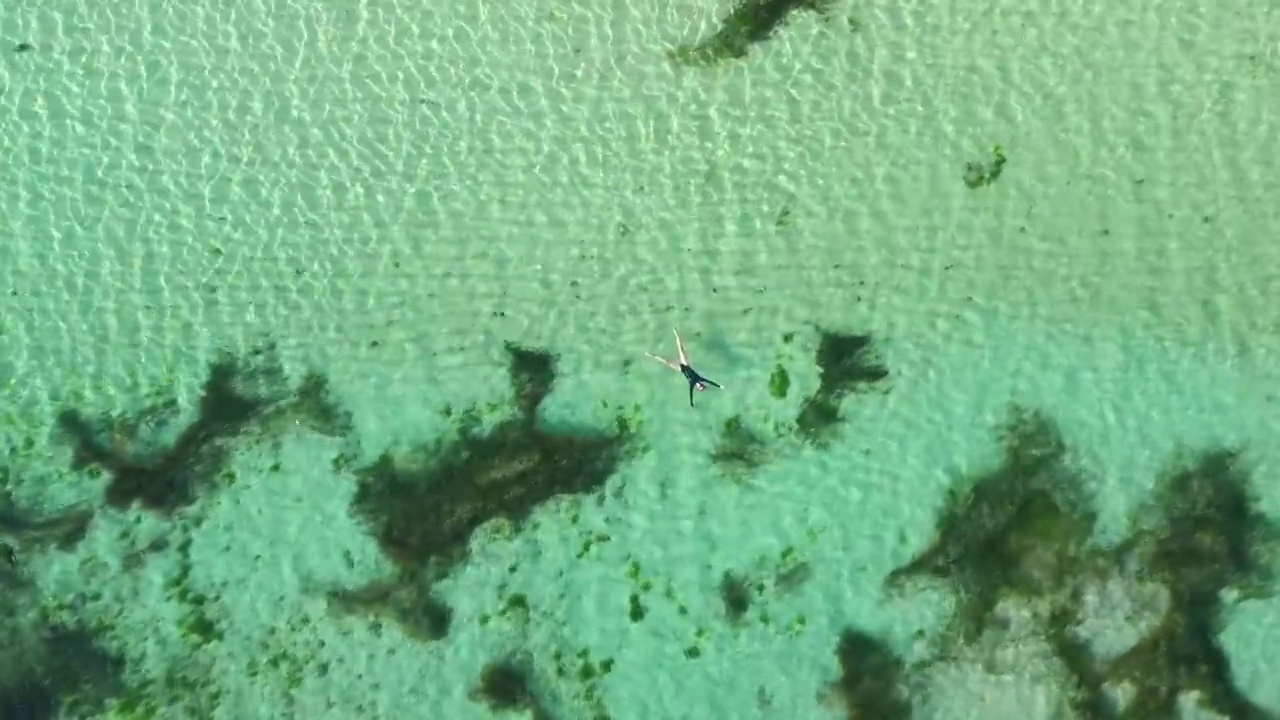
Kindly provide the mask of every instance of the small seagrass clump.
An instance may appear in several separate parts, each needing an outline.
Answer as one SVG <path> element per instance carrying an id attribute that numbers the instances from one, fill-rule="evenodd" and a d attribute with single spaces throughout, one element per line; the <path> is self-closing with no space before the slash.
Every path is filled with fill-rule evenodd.
<path id="1" fill-rule="evenodd" d="M 999 179 L 1008 160 L 1001 145 L 997 144 L 993 146 L 990 159 L 983 162 L 972 161 L 967 164 L 964 176 L 965 185 L 971 189 L 977 189 L 991 185 Z"/>

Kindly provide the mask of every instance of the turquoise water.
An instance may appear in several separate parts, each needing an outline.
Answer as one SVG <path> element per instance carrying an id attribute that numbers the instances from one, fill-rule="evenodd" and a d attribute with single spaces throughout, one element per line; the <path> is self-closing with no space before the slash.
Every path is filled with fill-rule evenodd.
<path id="1" fill-rule="evenodd" d="M 930 544 L 948 486 L 997 462 L 1010 402 L 1038 409 L 1054 421 L 1097 498 L 1099 538 L 1120 539 L 1171 461 L 1204 448 L 1243 445 L 1262 511 L 1280 517 L 1275 487 L 1280 274 L 1270 232 L 1279 225 L 1274 96 L 1280 77 L 1280 24 L 1267 4 L 1240 0 L 1211 8 L 1169 2 L 1133 8 L 855 4 L 796 16 L 746 57 L 706 68 L 675 65 L 666 51 L 712 33 L 732 3 L 619 3 L 593 8 L 543 1 L 511 5 L 366 2 L 349 7 L 294 3 L 10 3 L 0 12 L 4 254 L 0 254 L 0 376 L 13 505 L 45 517 L 83 506 L 95 510 L 82 539 L 63 547 L 0 524 L 13 556 L 3 631 L 23 650 L 0 675 L 67 664 L 41 640 L 51 625 L 79 627 L 119 663 L 66 672 L 86 702 L 66 705 L 71 717 L 491 717 L 473 693 L 485 663 L 511 654 L 532 666 L 532 688 L 554 718 L 842 717 L 830 691 L 840 630 L 854 626 L 885 641 L 907 666 L 902 678 L 918 717 L 1084 717 L 1039 622 L 1010 620 L 978 641 L 947 645 L 956 601 L 944 583 L 888 593 L 884 578 Z M 481 405 L 491 426 L 510 412 L 507 341 L 556 354 L 557 385 L 539 410 L 547 425 L 610 428 L 620 413 L 637 429 L 636 450 L 599 491 L 542 504 L 524 526 L 487 525 L 432 590 L 454 613 L 445 639 L 422 641 L 386 615 L 336 613 L 326 594 L 397 575 L 352 506 L 359 467 L 452 430 L 441 409 Z M 292 384 L 309 368 L 323 373 L 354 428 L 338 438 L 277 422 L 234 444 L 224 476 L 175 516 L 103 505 L 109 478 L 77 470 L 57 414 L 72 407 L 94 418 L 171 397 L 193 417 L 209 363 L 221 349 L 239 357 L 270 341 Z M 847 397 L 829 446 L 808 445 L 784 427 L 819 384 L 819 327 L 870 336 L 890 378 Z M 1277 601 L 1231 590 L 1220 640 L 1243 696 L 1280 714 L 1265 650 L 1280 639 Z M 1133 645 L 1159 619 L 1162 593 L 1123 575 L 1081 589 L 1089 647 Z M 727 420 L 737 415 L 765 436 L 770 461 L 735 481 L 710 460 Z M 642 354 L 674 355 L 670 327 L 679 327 L 698 370 L 726 386 L 689 408 L 682 380 Z M 728 570 L 763 586 L 743 621 L 727 621 L 718 586 Z M 989 187 L 965 187 L 967 164 L 989 162 L 998 144 L 1009 160 Z M 770 376 L 780 363 L 791 378 L 786 398 L 770 397 Z"/>

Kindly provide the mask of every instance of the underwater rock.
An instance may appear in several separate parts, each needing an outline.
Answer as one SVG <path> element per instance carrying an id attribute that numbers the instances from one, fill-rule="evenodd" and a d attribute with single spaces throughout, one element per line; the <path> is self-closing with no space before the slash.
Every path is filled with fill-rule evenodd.
<path id="1" fill-rule="evenodd" d="M 796 420 L 796 430 L 801 437 L 816 444 L 824 443 L 832 429 L 840 420 L 840 404 L 847 395 L 864 390 L 886 379 L 890 372 L 875 356 L 872 338 L 866 335 L 853 335 L 822 329 L 815 358 L 819 371 L 819 388 L 804 401 Z"/>
<path id="2" fill-rule="evenodd" d="M 1137 572 L 1115 571 L 1083 583 L 1081 589 L 1075 593 L 1075 611 L 1069 627 L 1065 629 L 1074 640 L 1082 643 L 1096 663 L 1109 663 L 1134 646 L 1143 638 L 1156 629 L 1170 608 L 1169 590 L 1162 584 L 1145 579 Z"/>
<path id="3" fill-rule="evenodd" d="M 949 707 L 978 707 L 980 717 L 1059 717 L 1095 720 L 1136 720 L 1175 718 L 1190 708 L 1228 718 L 1277 719 L 1280 713 L 1256 705 L 1235 686 L 1229 660 L 1218 642 L 1226 595 L 1257 596 L 1273 590 L 1274 550 L 1280 542 L 1280 526 L 1259 512 L 1239 450 L 1213 449 L 1164 474 L 1146 510 L 1134 518 L 1130 534 L 1114 547 L 1101 547 L 1092 537 L 1095 516 L 1084 473 L 1072 465 L 1058 430 L 1044 415 L 1016 409 L 1004 436 L 1005 456 L 999 467 L 957 484 L 942 507 L 935 542 L 885 580 L 891 587 L 916 576 L 945 580 L 956 593 L 956 625 L 935 657 L 912 670 L 911 688 L 918 688 L 928 717 L 950 717 Z"/>
<path id="4" fill-rule="evenodd" d="M 77 409 L 63 409 L 58 418 L 59 429 L 74 443 L 73 469 L 99 468 L 111 476 L 106 495 L 107 506 L 124 510 L 135 504 L 159 513 L 172 513 L 192 505 L 205 489 L 215 486 L 238 443 L 286 433 L 299 426 L 336 438 L 351 432 L 351 417 L 329 398 L 327 379 L 316 373 L 309 374 L 290 392 L 284 371 L 275 357 L 274 345 L 257 349 L 241 360 L 226 353 L 211 363 L 198 405 L 198 416 L 165 443 L 162 439 L 180 415 L 176 400 L 168 399 L 149 405 L 131 416 L 107 416 L 92 421 Z"/>
<path id="5" fill-rule="evenodd" d="M 919 717 L 935 720 L 967 720 L 974 718 L 1021 720 L 1068 720 L 1080 717 L 1073 713 L 1073 678 L 1051 644 L 1032 627 L 1015 627 L 1007 629 L 994 627 L 941 661 L 925 665 L 911 680 L 912 694 Z"/>
<path id="6" fill-rule="evenodd" d="M 691 45 L 681 45 L 670 52 L 670 57 L 681 64 L 697 66 L 712 65 L 745 57 L 751 45 L 768 40 L 793 12 L 803 9 L 824 14 L 833 4 L 832 0 L 743 0 L 730 14 L 721 21 L 719 29 L 711 36 Z"/>
<path id="7" fill-rule="evenodd" d="M 1229 718 L 1280 718 L 1280 712 L 1267 710 L 1250 701 L 1233 683 L 1230 661 L 1217 638 L 1224 624 L 1225 591 L 1234 591 L 1244 596 L 1258 596 L 1274 591 L 1275 553 L 1280 537 L 1280 524 L 1262 514 L 1250 489 L 1250 478 L 1238 449 L 1217 449 L 1201 453 L 1191 464 L 1168 471 L 1158 484 L 1152 503 L 1118 551 L 1143 568 L 1144 577 L 1164 585 L 1168 593 L 1168 610 L 1153 631 L 1109 665 L 1105 677 L 1112 687 L 1124 687 L 1124 717 L 1173 717 L 1191 697 L 1201 706 Z"/>

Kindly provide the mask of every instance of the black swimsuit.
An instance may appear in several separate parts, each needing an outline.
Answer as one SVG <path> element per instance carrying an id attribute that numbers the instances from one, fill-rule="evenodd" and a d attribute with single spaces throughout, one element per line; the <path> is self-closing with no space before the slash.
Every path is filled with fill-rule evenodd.
<path id="1" fill-rule="evenodd" d="M 721 388 L 718 384 L 702 376 L 690 366 L 686 364 L 680 364 L 680 370 L 689 382 L 689 395 L 691 408 L 695 405 L 693 399 L 695 390 L 698 383 L 701 383 Z"/>

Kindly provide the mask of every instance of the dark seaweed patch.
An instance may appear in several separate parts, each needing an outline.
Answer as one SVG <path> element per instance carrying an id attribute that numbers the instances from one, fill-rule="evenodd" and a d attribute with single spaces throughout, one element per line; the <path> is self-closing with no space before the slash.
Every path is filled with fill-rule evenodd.
<path id="1" fill-rule="evenodd" d="M 518 527 L 541 506 L 559 497 L 598 493 L 633 450 L 634 431 L 624 416 L 608 431 L 588 429 L 562 430 L 545 427 L 538 419 L 538 409 L 555 386 L 555 359 L 549 352 L 508 344 L 509 372 L 515 414 L 482 433 L 474 410 L 460 413 L 457 435 L 425 442 L 406 458 L 386 452 L 369 466 L 355 471 L 357 486 L 351 510 L 371 531 L 383 551 L 402 571 L 393 590 L 382 589 L 390 599 L 401 595 L 426 596 L 434 579 L 464 558 L 473 533 L 488 522 L 502 518 Z M 410 635 L 423 636 L 411 626 Z"/>
<path id="2" fill-rule="evenodd" d="M 11 478 L 9 469 L 0 465 L 0 539 L 12 555 L 11 561 L 0 564 L 16 566 L 21 554 L 51 547 L 63 550 L 72 548 L 84 538 L 94 514 L 93 509 L 80 507 L 73 508 L 49 515 L 39 515 L 20 509 L 14 504 L 10 491 Z M 0 566 L 0 573 L 5 572 L 4 568 Z"/>
<path id="3" fill-rule="evenodd" d="M 740 622 L 750 608 L 752 600 L 752 589 L 747 579 L 737 574 L 727 571 L 722 576 L 719 588 L 720 595 L 724 608 L 726 617 L 732 622 Z"/>
<path id="4" fill-rule="evenodd" d="M 553 390 L 556 379 L 555 357 L 547 350 L 525 348 L 512 343 L 506 343 L 505 348 L 509 356 L 509 375 L 515 403 L 519 418 L 527 422 L 535 422 L 538 409 Z"/>
<path id="5" fill-rule="evenodd" d="M 952 582 L 963 605 L 960 615 L 965 636 L 980 631 L 999 598 L 1012 594 L 1030 597 L 1056 592 L 1078 572 L 1089 547 L 1095 520 L 1084 476 L 1069 464 L 1064 443 L 1055 425 L 1039 414 L 1016 409 L 1003 435 L 1004 457 L 999 466 L 972 479 L 965 479 L 949 491 L 938 520 L 935 539 L 924 551 L 889 575 L 890 584 L 918 575 Z"/>
<path id="6" fill-rule="evenodd" d="M 490 708 L 496 711 L 517 711 L 526 713 L 534 720 L 550 720 L 551 716 L 534 692 L 532 684 L 532 670 L 524 660 L 511 657 L 505 657 L 486 664 L 481 672 L 479 682 L 470 695 L 473 700 L 484 703 Z"/>
<path id="7" fill-rule="evenodd" d="M 711 36 L 691 45 L 681 45 L 671 51 L 670 58 L 685 65 L 712 65 L 745 57 L 751 46 L 769 39 L 794 11 L 804 9 L 824 13 L 832 4 L 831 0 L 743 0 L 730 14 L 721 21 L 719 29 Z"/>
<path id="8" fill-rule="evenodd" d="M 871 336 L 853 335 L 822 329 L 815 359 L 820 371 L 819 388 L 806 399 L 796 419 L 796 429 L 803 439 L 819 444 L 826 440 L 833 426 L 840 421 L 839 406 L 847 395 L 863 390 L 886 379 L 890 372 L 875 355 Z"/>
<path id="9" fill-rule="evenodd" d="M 384 552 L 403 568 L 417 568 L 433 560 L 459 560 L 476 528 L 498 517 L 519 525 L 539 506 L 557 497 L 584 494 L 599 490 L 624 460 L 631 436 L 628 431 L 563 431 L 547 429 L 537 422 L 537 409 L 554 386 L 554 361 L 548 353 L 509 346 L 510 376 L 518 414 L 484 433 L 465 425 L 456 438 L 425 443 L 409 462 L 385 452 L 376 462 L 356 472 L 358 483 L 352 509 L 373 531 Z"/>
<path id="10" fill-rule="evenodd" d="M 34 649 L 39 662 L 27 672 L 0 681 L 0 717 L 11 718 L 51 719 L 61 715 L 98 712 L 104 705 L 106 700 L 125 689 L 121 677 L 125 666 L 121 658 L 103 650 L 92 636 L 81 630 L 55 626 L 46 629 Z"/>
<path id="11" fill-rule="evenodd" d="M 216 485 L 237 443 L 302 424 L 315 431 L 332 436 L 344 436 L 351 430 L 351 418 L 330 400 L 325 377 L 309 373 L 291 393 L 283 369 L 276 359 L 273 345 L 256 350 L 243 359 L 224 354 L 212 363 L 199 401 L 197 417 L 166 443 L 162 441 L 179 414 L 176 400 L 168 399 L 149 405 L 133 415 L 105 417 L 92 421 L 77 409 L 63 409 L 58 418 L 59 429 L 74 442 L 74 468 L 98 467 L 111 475 L 105 499 L 110 507 L 125 510 L 136 503 L 154 512 L 171 513 L 192 505 L 205 489 Z"/>
<path id="12" fill-rule="evenodd" d="M 0 548 L 5 554 L 0 560 L 0 718 L 44 720 L 57 717 L 90 716 L 100 711 L 108 699 L 122 690 L 123 660 L 102 648 L 95 636 L 86 629 L 49 621 L 39 609 L 46 596 L 34 586 L 26 566 L 37 554 L 49 549 L 68 549 L 81 542 L 94 515 L 90 509 L 77 508 L 51 515 L 38 515 L 15 507 L 11 494 L 13 478 L 8 468 L 0 465 Z"/>
<path id="13" fill-rule="evenodd" d="M 1269 588 L 1274 580 L 1274 566 L 1267 550 L 1275 547 L 1280 534 L 1275 522 L 1261 513 L 1249 485 L 1250 479 L 1244 468 L 1241 450 L 1219 449 L 1203 453 L 1190 466 L 1170 472 L 1158 484 L 1151 515 L 1138 520 L 1134 539 L 1146 546 L 1144 565 L 1153 576 L 1184 592 L 1194 594 L 1214 594 L 1229 588 L 1245 591 Z"/>
<path id="14" fill-rule="evenodd" d="M 104 649 L 95 636 L 86 630 L 57 624 L 48 625 L 19 619 L 23 614 L 30 618 L 30 610 L 10 605 L 11 598 L 7 598 L 0 610 L 0 636 L 5 640 L 0 649 L 0 716 L 6 720 L 52 720 L 58 717 L 90 717 L 100 712 L 108 701 L 126 689 L 123 679 L 126 664 L 120 657 Z M 4 592 L 8 596 L 12 591 L 6 588 Z"/>
<path id="15" fill-rule="evenodd" d="M 789 374 L 784 365 L 779 360 L 771 374 L 769 381 L 769 387 L 770 395 L 776 399 L 784 399 L 788 394 L 790 387 L 790 379 Z"/>
<path id="16" fill-rule="evenodd" d="M 841 633 L 835 653 L 841 670 L 840 675 L 828 688 L 841 699 L 850 720 L 906 720 L 912 716 L 912 708 L 905 689 L 906 665 L 886 643 L 865 632 L 850 628 Z"/>

